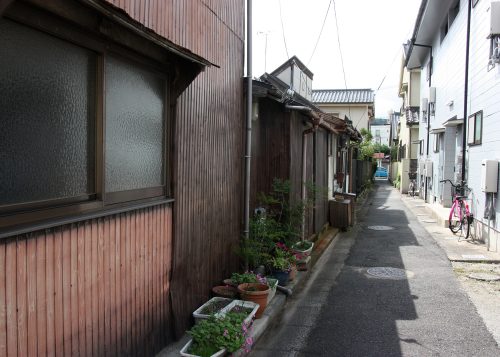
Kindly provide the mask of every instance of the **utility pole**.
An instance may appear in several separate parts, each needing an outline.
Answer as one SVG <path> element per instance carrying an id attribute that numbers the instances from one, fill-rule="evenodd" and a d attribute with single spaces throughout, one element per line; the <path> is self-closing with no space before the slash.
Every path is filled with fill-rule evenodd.
<path id="1" fill-rule="evenodd" d="M 257 34 L 260 35 L 264 35 L 265 37 L 265 45 L 264 62 L 264 72 L 267 72 L 267 50 L 268 36 L 270 32 L 271 31 L 258 31 Z"/>

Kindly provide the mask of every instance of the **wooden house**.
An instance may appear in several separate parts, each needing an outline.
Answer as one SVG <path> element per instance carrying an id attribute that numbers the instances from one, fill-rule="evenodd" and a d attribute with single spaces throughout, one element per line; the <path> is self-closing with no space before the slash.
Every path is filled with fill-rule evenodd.
<path id="1" fill-rule="evenodd" d="M 239 264 L 232 250 L 240 239 L 242 202 L 243 112 L 244 1 L 194 0 L 190 1 L 132 0 L 0 0 L 0 244 L 0 356 L 57 355 L 153 355 L 189 327 L 191 312 L 208 297 L 210 288 Z"/>
<path id="2" fill-rule="evenodd" d="M 256 197 L 259 192 L 270 193 L 274 178 L 291 181 L 291 200 L 307 199 L 304 183 L 312 183 L 323 194 L 317 195 L 313 210 L 306 215 L 304 237 L 308 238 L 321 230 L 328 221 L 328 199 L 333 188 L 334 167 L 337 163 L 340 151 L 339 145 L 352 139 L 359 140 L 358 133 L 344 120 L 324 112 L 305 97 L 311 97 L 312 74 L 297 57 L 293 57 L 270 74 L 265 74 L 258 80 L 253 80 L 254 114 L 252 129 L 252 185 L 251 206 L 256 208 L 257 202 Z"/>

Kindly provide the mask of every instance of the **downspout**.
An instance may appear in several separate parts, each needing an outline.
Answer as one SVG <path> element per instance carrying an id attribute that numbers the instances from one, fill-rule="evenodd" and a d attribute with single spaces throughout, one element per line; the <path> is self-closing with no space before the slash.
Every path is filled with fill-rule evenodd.
<path id="1" fill-rule="evenodd" d="M 297 106 L 286 104 L 284 108 L 291 110 L 295 110 L 307 112 L 315 121 L 312 127 L 304 130 L 302 136 L 302 176 L 301 197 L 303 203 L 306 199 L 306 188 L 307 172 L 306 168 L 307 154 L 307 135 L 315 132 L 321 121 L 320 117 L 315 111 L 310 108 L 306 106 Z M 301 230 L 301 239 L 304 240 L 306 239 L 305 234 L 305 211 L 302 215 Z"/>
<path id="2" fill-rule="evenodd" d="M 464 118 L 462 144 L 462 174 L 461 176 L 462 184 L 464 184 L 466 180 L 466 167 L 465 169 L 466 161 L 466 152 L 467 140 L 466 133 L 467 135 L 468 115 L 468 99 L 469 65 L 470 39 L 471 16 L 471 12 L 472 4 L 470 0 L 468 2 L 468 11 L 466 41 L 466 47 L 465 70 L 464 97 Z"/>
<path id="3" fill-rule="evenodd" d="M 316 130 L 317 126 L 313 126 L 303 131 L 302 140 L 302 179 L 301 196 L 302 202 L 306 202 L 306 192 L 307 170 L 306 166 L 307 156 L 307 135 L 312 133 Z M 302 216 L 301 231 L 302 235 L 301 239 L 304 240 L 306 239 L 305 234 L 306 236 L 305 229 L 305 223 L 306 215 L 304 210 Z"/>
<path id="4" fill-rule="evenodd" d="M 427 159 L 429 155 L 429 151 L 430 143 L 429 145 L 430 135 L 430 122 L 431 110 L 430 112 L 431 104 L 429 100 L 428 104 L 427 113 L 427 129 L 426 152 L 426 159 Z M 413 46 L 428 48 L 430 49 L 430 60 L 431 66 L 430 64 L 429 83 L 429 88 L 432 87 L 432 82 L 433 60 L 433 54 L 432 50 L 433 50 L 432 46 L 419 44 L 414 43 Z M 427 201 L 428 191 L 428 178 L 426 175 L 425 180 L 425 186 L 424 201 Z"/>
<path id="5" fill-rule="evenodd" d="M 253 97 L 252 88 L 252 0 L 247 0 L 247 80 L 247 95 L 246 118 L 246 144 L 245 153 L 244 202 L 244 228 L 243 232 L 244 240 L 244 246 L 247 247 L 249 243 L 250 208 L 250 193 L 251 171 L 251 145 L 252 123 L 252 95 Z M 248 259 L 245 260 L 245 269 L 248 270 Z"/>

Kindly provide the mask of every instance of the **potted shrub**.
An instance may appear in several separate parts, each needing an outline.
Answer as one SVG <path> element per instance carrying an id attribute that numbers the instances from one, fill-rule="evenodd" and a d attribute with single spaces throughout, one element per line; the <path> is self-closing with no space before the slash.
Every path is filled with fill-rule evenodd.
<path id="1" fill-rule="evenodd" d="M 268 262 L 271 270 L 271 275 L 278 280 L 278 285 L 283 286 L 287 285 L 291 269 L 292 268 L 291 259 L 294 256 L 288 252 L 285 245 L 282 243 L 277 243 L 276 248 L 273 255 Z"/>
<path id="2" fill-rule="evenodd" d="M 252 345 L 252 340 L 249 336 L 248 326 L 244 321 L 246 315 L 242 313 L 229 312 L 224 314 L 213 315 L 197 324 L 188 332 L 193 338 L 181 349 L 181 356 L 190 357 L 198 356 L 201 357 L 212 357 L 224 355 L 226 352 L 233 353 L 243 347 L 247 352 Z"/>
<path id="3" fill-rule="evenodd" d="M 267 300 L 270 289 L 268 285 L 263 283 L 243 283 L 238 286 L 238 291 L 242 300 L 250 301 L 254 302 L 260 306 L 256 313 L 255 317 L 257 319 L 261 317 L 267 305 Z"/>
<path id="4" fill-rule="evenodd" d="M 235 300 L 221 297 L 214 297 L 208 301 L 201 306 L 192 313 L 196 323 L 204 319 L 208 319 L 210 315 L 212 315 L 220 312 L 226 307 L 231 304 Z"/>
<path id="5" fill-rule="evenodd" d="M 260 305 L 256 303 L 251 301 L 238 300 L 234 300 L 220 312 L 225 313 L 242 313 L 246 315 L 244 322 L 249 327 L 252 323 L 256 313 Z"/>

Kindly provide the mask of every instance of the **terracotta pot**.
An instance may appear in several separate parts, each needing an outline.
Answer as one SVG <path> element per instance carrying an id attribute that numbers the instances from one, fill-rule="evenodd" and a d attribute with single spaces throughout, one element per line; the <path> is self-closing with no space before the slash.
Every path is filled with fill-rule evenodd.
<path id="1" fill-rule="evenodd" d="M 251 301 L 259 304 L 259 308 L 256 313 L 255 318 L 257 319 L 261 317 L 267 305 L 267 300 L 270 289 L 268 285 L 260 283 L 243 283 L 238 286 L 238 291 L 242 300 Z"/>
<path id="2" fill-rule="evenodd" d="M 212 291 L 214 295 L 220 297 L 231 298 L 233 299 L 237 297 L 238 293 L 237 289 L 235 287 L 229 286 L 216 286 L 212 288 Z"/>

